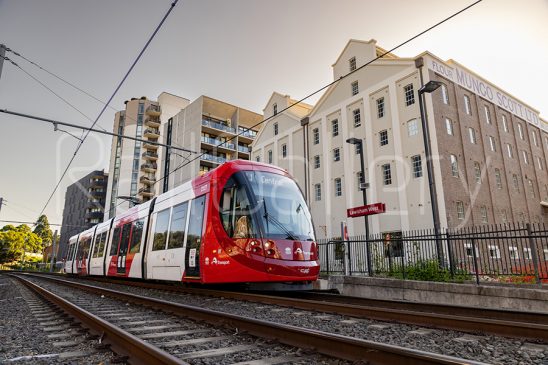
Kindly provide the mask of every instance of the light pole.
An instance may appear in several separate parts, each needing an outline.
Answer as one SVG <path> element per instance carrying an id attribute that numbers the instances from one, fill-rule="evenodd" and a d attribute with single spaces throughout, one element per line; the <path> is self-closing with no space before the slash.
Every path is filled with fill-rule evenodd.
<path id="1" fill-rule="evenodd" d="M 363 204 L 367 206 L 367 193 L 366 191 L 367 185 L 365 181 L 365 170 L 364 153 L 363 142 L 361 139 L 352 137 L 346 140 L 347 143 L 354 145 L 359 148 L 361 169 L 361 174 L 360 189 L 363 195 Z M 369 276 L 372 276 L 371 259 L 370 249 L 368 244 L 369 234 L 369 230 L 368 217 L 366 214 L 364 217 L 365 226 L 366 244 L 367 261 L 368 271 Z"/>
<path id="2" fill-rule="evenodd" d="M 436 189 L 433 171 L 432 155 L 430 137 L 424 103 L 424 93 L 431 93 L 440 87 L 443 83 L 431 80 L 418 90 L 419 100 L 419 104 L 423 137 L 424 142 L 426 163 L 430 197 L 436 243 L 439 264 L 443 265 L 442 247 L 440 237 L 440 223 Z"/>

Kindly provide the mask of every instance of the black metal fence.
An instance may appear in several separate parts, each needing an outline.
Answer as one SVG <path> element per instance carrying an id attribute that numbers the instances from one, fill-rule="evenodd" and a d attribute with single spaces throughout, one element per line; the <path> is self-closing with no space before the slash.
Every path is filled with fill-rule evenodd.
<path id="1" fill-rule="evenodd" d="M 511 224 L 509 225 L 484 226 L 456 229 L 444 229 L 437 235 L 431 230 L 400 232 L 392 232 L 370 235 L 367 240 L 365 236 L 352 237 L 348 240 L 335 239 L 319 241 L 321 268 L 322 274 L 366 275 L 418 280 L 445 281 L 463 281 L 511 283 L 548 283 L 548 227 L 544 224 Z"/>

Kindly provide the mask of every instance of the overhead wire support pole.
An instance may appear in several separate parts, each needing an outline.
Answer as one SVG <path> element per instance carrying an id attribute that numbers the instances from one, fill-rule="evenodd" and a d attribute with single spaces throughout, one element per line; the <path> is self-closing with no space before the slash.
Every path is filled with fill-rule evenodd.
<path id="1" fill-rule="evenodd" d="M 3 64 L 5 56 L 6 48 L 7 47 L 3 44 L 0 44 L 0 79 L 1 79 Z"/>
<path id="2" fill-rule="evenodd" d="M 114 133 L 74 124 L 37 116 L 30 115 L 28 114 L 10 111 L 6 109 L 0 109 L 0 113 L 3 113 L 17 116 L 41 121 L 52 124 L 56 130 L 64 132 L 67 131 L 60 130 L 57 126 L 64 126 L 74 128 L 81 129 L 85 131 L 98 133 L 122 138 L 164 147 L 181 151 L 193 154 L 198 154 L 198 152 L 188 149 L 171 145 L 167 145 L 162 143 L 152 141 L 124 135 Z M 78 137 L 74 137 L 78 139 Z"/>

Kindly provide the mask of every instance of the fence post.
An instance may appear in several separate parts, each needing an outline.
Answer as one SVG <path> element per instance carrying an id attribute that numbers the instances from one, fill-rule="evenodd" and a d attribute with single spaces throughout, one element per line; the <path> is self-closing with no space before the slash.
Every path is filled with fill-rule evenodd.
<path id="1" fill-rule="evenodd" d="M 348 266 L 349 276 L 352 276 L 352 263 L 351 248 L 351 244 L 350 240 L 346 240 L 347 253 L 348 259 Z"/>
<path id="2" fill-rule="evenodd" d="M 541 281 L 539 275 L 539 261 L 535 239 L 533 237 L 530 223 L 527 223 L 526 226 L 528 236 L 529 244 L 532 254 L 533 264 L 534 268 L 535 278 L 537 284 L 541 285 Z"/>
<path id="3" fill-rule="evenodd" d="M 371 252 L 370 245 L 369 236 L 366 235 L 365 237 L 366 251 L 366 260 L 367 264 L 368 276 L 373 277 L 374 272 L 371 264 Z"/>
<path id="4" fill-rule="evenodd" d="M 454 259 L 451 244 L 449 231 L 447 230 L 446 229 L 446 234 L 447 250 L 449 262 L 449 267 L 452 280 L 453 279 L 454 279 L 455 270 L 454 269 Z"/>
<path id="5" fill-rule="evenodd" d="M 330 249 L 329 245 L 329 241 L 326 241 L 324 247 L 325 247 L 326 255 L 326 268 L 327 276 L 331 275 L 330 274 L 329 267 L 329 249 Z"/>
<path id="6" fill-rule="evenodd" d="M 474 267 L 476 279 L 477 286 L 478 285 L 480 284 L 479 275 L 478 264 L 477 260 L 476 247 L 475 240 L 473 237 L 471 240 L 472 247 L 472 251 L 474 263 Z"/>

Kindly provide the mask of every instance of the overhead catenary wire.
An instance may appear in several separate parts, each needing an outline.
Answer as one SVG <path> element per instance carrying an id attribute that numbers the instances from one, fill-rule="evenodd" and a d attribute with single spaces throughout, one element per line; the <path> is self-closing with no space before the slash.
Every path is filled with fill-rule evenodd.
<path id="1" fill-rule="evenodd" d="M 117 86 L 112 94 L 97 116 L 92 125 L 91 128 L 93 128 L 105 111 L 107 107 L 111 102 L 134 68 L 164 23 L 178 2 L 180 0 L 174 0 L 164 16 L 137 56 L 124 76 Z M 78 145 L 70 160 L 45 204 L 40 215 L 43 213 L 54 195 L 77 155 L 81 147 L 89 135 L 90 131 L 88 130 L 85 134 L 82 140 Z"/>
<path id="2" fill-rule="evenodd" d="M 478 0 L 465 7 L 440 21 L 401 43 L 387 51 L 384 52 L 373 59 L 367 62 L 363 65 L 333 81 L 327 84 L 313 92 L 298 100 L 279 111 L 276 115 L 281 113 L 301 103 L 315 95 L 338 83 L 342 80 L 389 54 L 428 32 L 469 9 L 483 1 L 484 0 Z M 168 176 L 203 156 L 206 152 L 203 152 L 191 160 L 181 163 L 181 164 L 156 181 L 155 184 L 163 180 Z M 227 139 L 216 147 L 224 145 L 247 131 L 245 130 Z M 276 116 L 273 115 L 246 129 L 252 129 L 270 120 Z"/>

